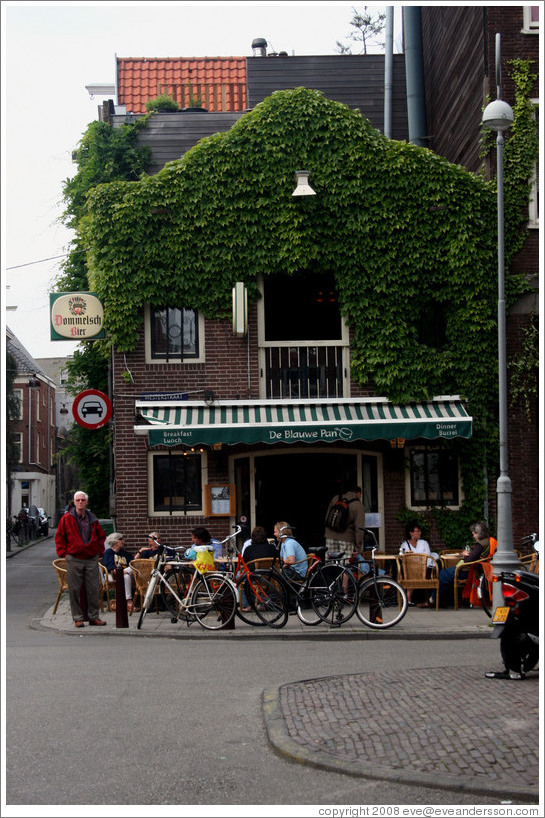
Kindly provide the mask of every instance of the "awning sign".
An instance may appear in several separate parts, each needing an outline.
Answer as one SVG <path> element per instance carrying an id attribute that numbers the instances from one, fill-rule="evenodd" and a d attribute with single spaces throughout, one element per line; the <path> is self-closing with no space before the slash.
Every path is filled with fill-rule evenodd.
<path id="1" fill-rule="evenodd" d="M 304 402 L 295 405 L 281 402 L 232 402 L 226 405 L 207 407 L 202 404 L 188 402 L 157 404 L 137 402 L 136 411 L 147 425 L 136 425 L 135 432 L 149 435 L 149 446 L 193 445 L 276 443 L 298 444 L 349 443 L 354 441 L 395 440 L 471 438 L 472 420 L 459 400 L 442 401 L 396 406 L 379 399 L 375 402 L 340 401 Z"/>
<path id="2" fill-rule="evenodd" d="M 99 298 L 93 293 L 87 292 L 71 292 L 67 293 L 50 293 L 51 341 L 68 340 L 74 341 L 83 340 L 95 340 L 106 337 L 103 325 L 103 305 Z"/>

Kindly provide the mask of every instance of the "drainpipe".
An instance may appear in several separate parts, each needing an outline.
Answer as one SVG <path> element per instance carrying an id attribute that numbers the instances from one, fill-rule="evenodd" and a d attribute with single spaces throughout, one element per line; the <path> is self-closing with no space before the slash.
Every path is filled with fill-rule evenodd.
<path id="1" fill-rule="evenodd" d="M 427 147 L 427 135 L 423 64 L 422 41 L 421 8 L 416 6 L 405 6 L 403 10 L 405 50 L 408 126 L 409 130 L 409 141 L 421 147 Z"/>
<path id="2" fill-rule="evenodd" d="M 385 56 L 384 104 L 384 135 L 390 138 L 392 137 L 392 99 L 393 77 L 393 32 L 394 8 L 390 5 L 386 10 Z"/>

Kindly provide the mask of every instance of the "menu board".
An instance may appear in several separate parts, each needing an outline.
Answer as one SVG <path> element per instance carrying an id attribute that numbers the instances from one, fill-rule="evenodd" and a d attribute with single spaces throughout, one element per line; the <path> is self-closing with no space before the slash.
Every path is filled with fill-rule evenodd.
<path id="1" fill-rule="evenodd" d="M 235 484 L 210 484 L 205 486 L 205 516 L 234 516 L 236 512 Z"/>

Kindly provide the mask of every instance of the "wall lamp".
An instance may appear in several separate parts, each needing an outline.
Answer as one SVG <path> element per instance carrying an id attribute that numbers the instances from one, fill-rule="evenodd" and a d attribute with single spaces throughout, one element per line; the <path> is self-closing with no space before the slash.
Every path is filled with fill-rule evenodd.
<path id="1" fill-rule="evenodd" d="M 315 191 L 312 189 L 308 183 L 308 179 L 309 173 L 307 170 L 300 170 L 295 172 L 295 177 L 297 185 L 291 196 L 305 196 L 316 195 Z"/>

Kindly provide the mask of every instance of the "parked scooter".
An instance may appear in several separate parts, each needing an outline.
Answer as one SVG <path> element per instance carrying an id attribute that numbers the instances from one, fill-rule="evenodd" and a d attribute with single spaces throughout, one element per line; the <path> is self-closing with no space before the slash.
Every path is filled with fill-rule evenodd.
<path id="1" fill-rule="evenodd" d="M 500 650 L 505 669 L 498 672 L 491 671 L 484 674 L 488 678 L 523 680 L 527 672 L 535 667 L 539 659 L 539 574 L 520 569 L 512 572 L 502 572 L 493 580 L 501 582 L 502 592 L 506 604 L 496 608 L 493 619 L 494 629 L 492 638 L 500 638 Z M 539 543 L 535 542 L 534 547 L 539 555 Z"/>

